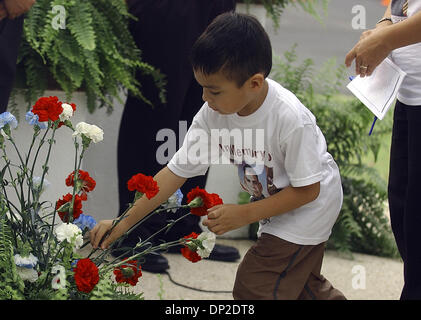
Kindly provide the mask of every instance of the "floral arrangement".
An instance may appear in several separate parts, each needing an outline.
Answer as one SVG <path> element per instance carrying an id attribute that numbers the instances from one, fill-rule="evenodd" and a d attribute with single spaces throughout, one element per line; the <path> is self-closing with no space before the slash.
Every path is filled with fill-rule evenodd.
<path id="1" fill-rule="evenodd" d="M 84 153 L 91 143 L 97 143 L 103 140 L 103 130 L 95 125 L 80 122 L 73 127 L 71 120 L 77 105 L 62 102 L 56 97 L 41 97 L 35 104 L 25 117 L 27 123 L 33 127 L 33 138 L 28 150 L 24 154 L 20 151 L 13 138 L 13 131 L 19 126 L 16 118 L 9 112 L 0 113 L 0 148 L 2 153 L 0 166 L 0 299 L 137 299 L 142 299 L 142 293 L 135 293 L 130 288 L 136 285 L 142 275 L 140 262 L 143 255 L 177 245 L 184 245 L 180 252 L 193 263 L 209 256 L 215 244 L 215 236 L 212 232 L 193 233 L 178 240 L 154 246 L 149 242 L 152 236 L 136 245 L 136 254 L 125 253 L 115 258 L 110 253 L 117 241 L 106 250 L 93 249 L 86 255 L 82 249 L 90 244 L 86 234 L 97 224 L 94 218 L 83 213 L 83 203 L 96 186 L 96 182 L 89 173 L 80 168 Z M 63 182 L 72 190 L 52 203 L 41 199 L 42 192 L 50 185 L 47 179 L 49 161 L 56 130 L 71 130 L 75 149 L 75 160 L 73 170 Z M 157 209 L 148 216 L 164 211 L 169 212 L 183 208 L 188 209 L 187 213 L 163 228 L 169 228 L 189 214 L 203 215 L 207 214 L 207 209 L 223 202 L 217 194 L 211 194 L 197 187 L 187 194 L 188 205 L 180 205 L 184 195 L 179 190 Z M 134 199 L 129 208 L 142 196 L 152 198 L 158 193 L 159 187 L 153 178 L 140 173 L 133 176 L 127 183 L 128 189 L 135 192 Z M 7 155 L 6 145 L 10 146 L 17 156 L 16 164 Z M 114 221 L 114 228 L 124 217 L 126 212 Z M 46 149 L 46 158 L 41 161 L 41 149 Z M 35 175 L 40 169 L 40 176 Z"/>

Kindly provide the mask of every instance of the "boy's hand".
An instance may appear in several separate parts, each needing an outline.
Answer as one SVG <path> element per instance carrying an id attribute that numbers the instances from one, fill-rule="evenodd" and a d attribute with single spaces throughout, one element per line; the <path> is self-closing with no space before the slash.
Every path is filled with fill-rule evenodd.
<path id="1" fill-rule="evenodd" d="M 9 20 L 10 19 L 14 19 L 25 13 L 29 11 L 34 4 L 35 4 L 36 0 L 4 0 L 4 5 L 6 10 L 7 10 Z"/>
<path id="2" fill-rule="evenodd" d="M 95 226 L 90 232 L 90 241 L 93 248 L 96 249 L 100 245 L 101 249 L 105 249 L 127 231 L 129 227 L 125 223 L 125 219 L 123 219 L 115 226 L 111 233 L 107 235 L 112 227 L 114 220 L 102 220 L 98 222 Z M 103 239 L 102 243 L 99 242 Z"/>
<path id="3" fill-rule="evenodd" d="M 209 229 L 211 231 L 218 235 L 221 235 L 227 232 L 241 227 L 248 224 L 247 220 L 245 218 L 244 210 L 244 206 L 233 204 L 221 204 L 208 209 L 208 214 L 207 219 L 203 220 L 203 225 L 207 226 Z"/>

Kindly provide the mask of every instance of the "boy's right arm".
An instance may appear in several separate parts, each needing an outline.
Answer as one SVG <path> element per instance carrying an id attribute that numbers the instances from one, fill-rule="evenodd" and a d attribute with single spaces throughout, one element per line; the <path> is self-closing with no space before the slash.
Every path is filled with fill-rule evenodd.
<path id="1" fill-rule="evenodd" d="M 154 178 L 158 185 L 159 191 L 153 198 L 149 199 L 144 196 L 137 200 L 131 209 L 125 214 L 126 218 L 124 218 L 119 222 L 108 236 L 104 240 L 101 245 L 101 249 L 106 249 L 110 244 L 119 238 L 134 225 L 164 202 L 185 183 L 187 179 L 176 175 L 166 167 L 165 167 L 157 173 Z M 90 232 L 90 241 L 93 248 L 97 248 L 101 240 L 111 228 L 114 220 L 101 220 Z"/>

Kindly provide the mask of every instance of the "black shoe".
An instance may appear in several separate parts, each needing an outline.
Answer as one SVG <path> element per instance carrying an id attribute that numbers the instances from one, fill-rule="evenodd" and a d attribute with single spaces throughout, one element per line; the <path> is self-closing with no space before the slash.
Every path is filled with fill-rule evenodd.
<path id="1" fill-rule="evenodd" d="M 217 261 L 229 262 L 233 262 L 237 261 L 240 257 L 239 251 L 235 248 L 230 246 L 215 244 L 214 248 L 211 253 L 209 257 L 205 259 L 207 259 Z M 167 253 L 181 253 L 180 249 L 184 246 L 174 246 L 169 248 L 168 249 Z"/>
<path id="2" fill-rule="evenodd" d="M 163 255 L 156 253 L 148 254 L 141 257 L 140 266 L 141 264 L 141 270 L 153 273 L 164 273 L 169 267 L 168 261 Z M 123 255 L 122 258 L 128 257 L 135 254 L 136 250 L 129 250 L 121 248 L 117 248 L 112 250 L 112 255 L 116 257 Z"/>
<path id="3" fill-rule="evenodd" d="M 142 258 L 146 259 L 145 260 L 141 265 L 141 269 L 148 272 L 155 273 L 165 273 L 168 268 L 169 270 L 169 266 L 167 258 L 166 258 L 160 254 L 148 254 Z"/>
<path id="4" fill-rule="evenodd" d="M 215 244 L 215 246 L 210 255 L 207 259 L 217 261 L 229 262 L 233 262 L 237 261 L 240 257 L 239 251 L 235 248 L 230 246 Z"/>

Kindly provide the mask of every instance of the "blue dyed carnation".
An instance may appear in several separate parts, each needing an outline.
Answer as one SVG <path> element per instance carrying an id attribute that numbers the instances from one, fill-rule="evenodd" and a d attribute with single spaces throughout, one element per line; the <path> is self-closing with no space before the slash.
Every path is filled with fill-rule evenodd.
<path id="1" fill-rule="evenodd" d="M 1 129 L 7 124 L 9 124 L 10 128 L 14 129 L 17 127 L 18 123 L 14 115 L 7 111 L 0 114 L 0 129 Z"/>
<path id="2" fill-rule="evenodd" d="M 47 127 L 47 123 L 43 122 L 39 122 L 39 116 L 30 111 L 28 111 L 25 116 L 26 121 L 31 125 L 36 125 L 42 129 L 46 129 Z"/>
<path id="3" fill-rule="evenodd" d="M 181 205 L 183 198 L 183 194 L 179 188 L 173 195 L 169 197 L 169 198 L 166 202 L 161 205 L 164 208 L 172 208 L 177 206 L 181 206 Z M 179 209 L 175 208 L 173 209 L 169 209 L 173 212 L 175 212 Z"/>
<path id="4" fill-rule="evenodd" d="M 89 230 L 91 230 L 97 223 L 95 219 L 91 216 L 90 215 L 80 214 L 80 216 L 72 222 L 76 225 L 83 231 L 84 231 L 86 227 Z"/>

